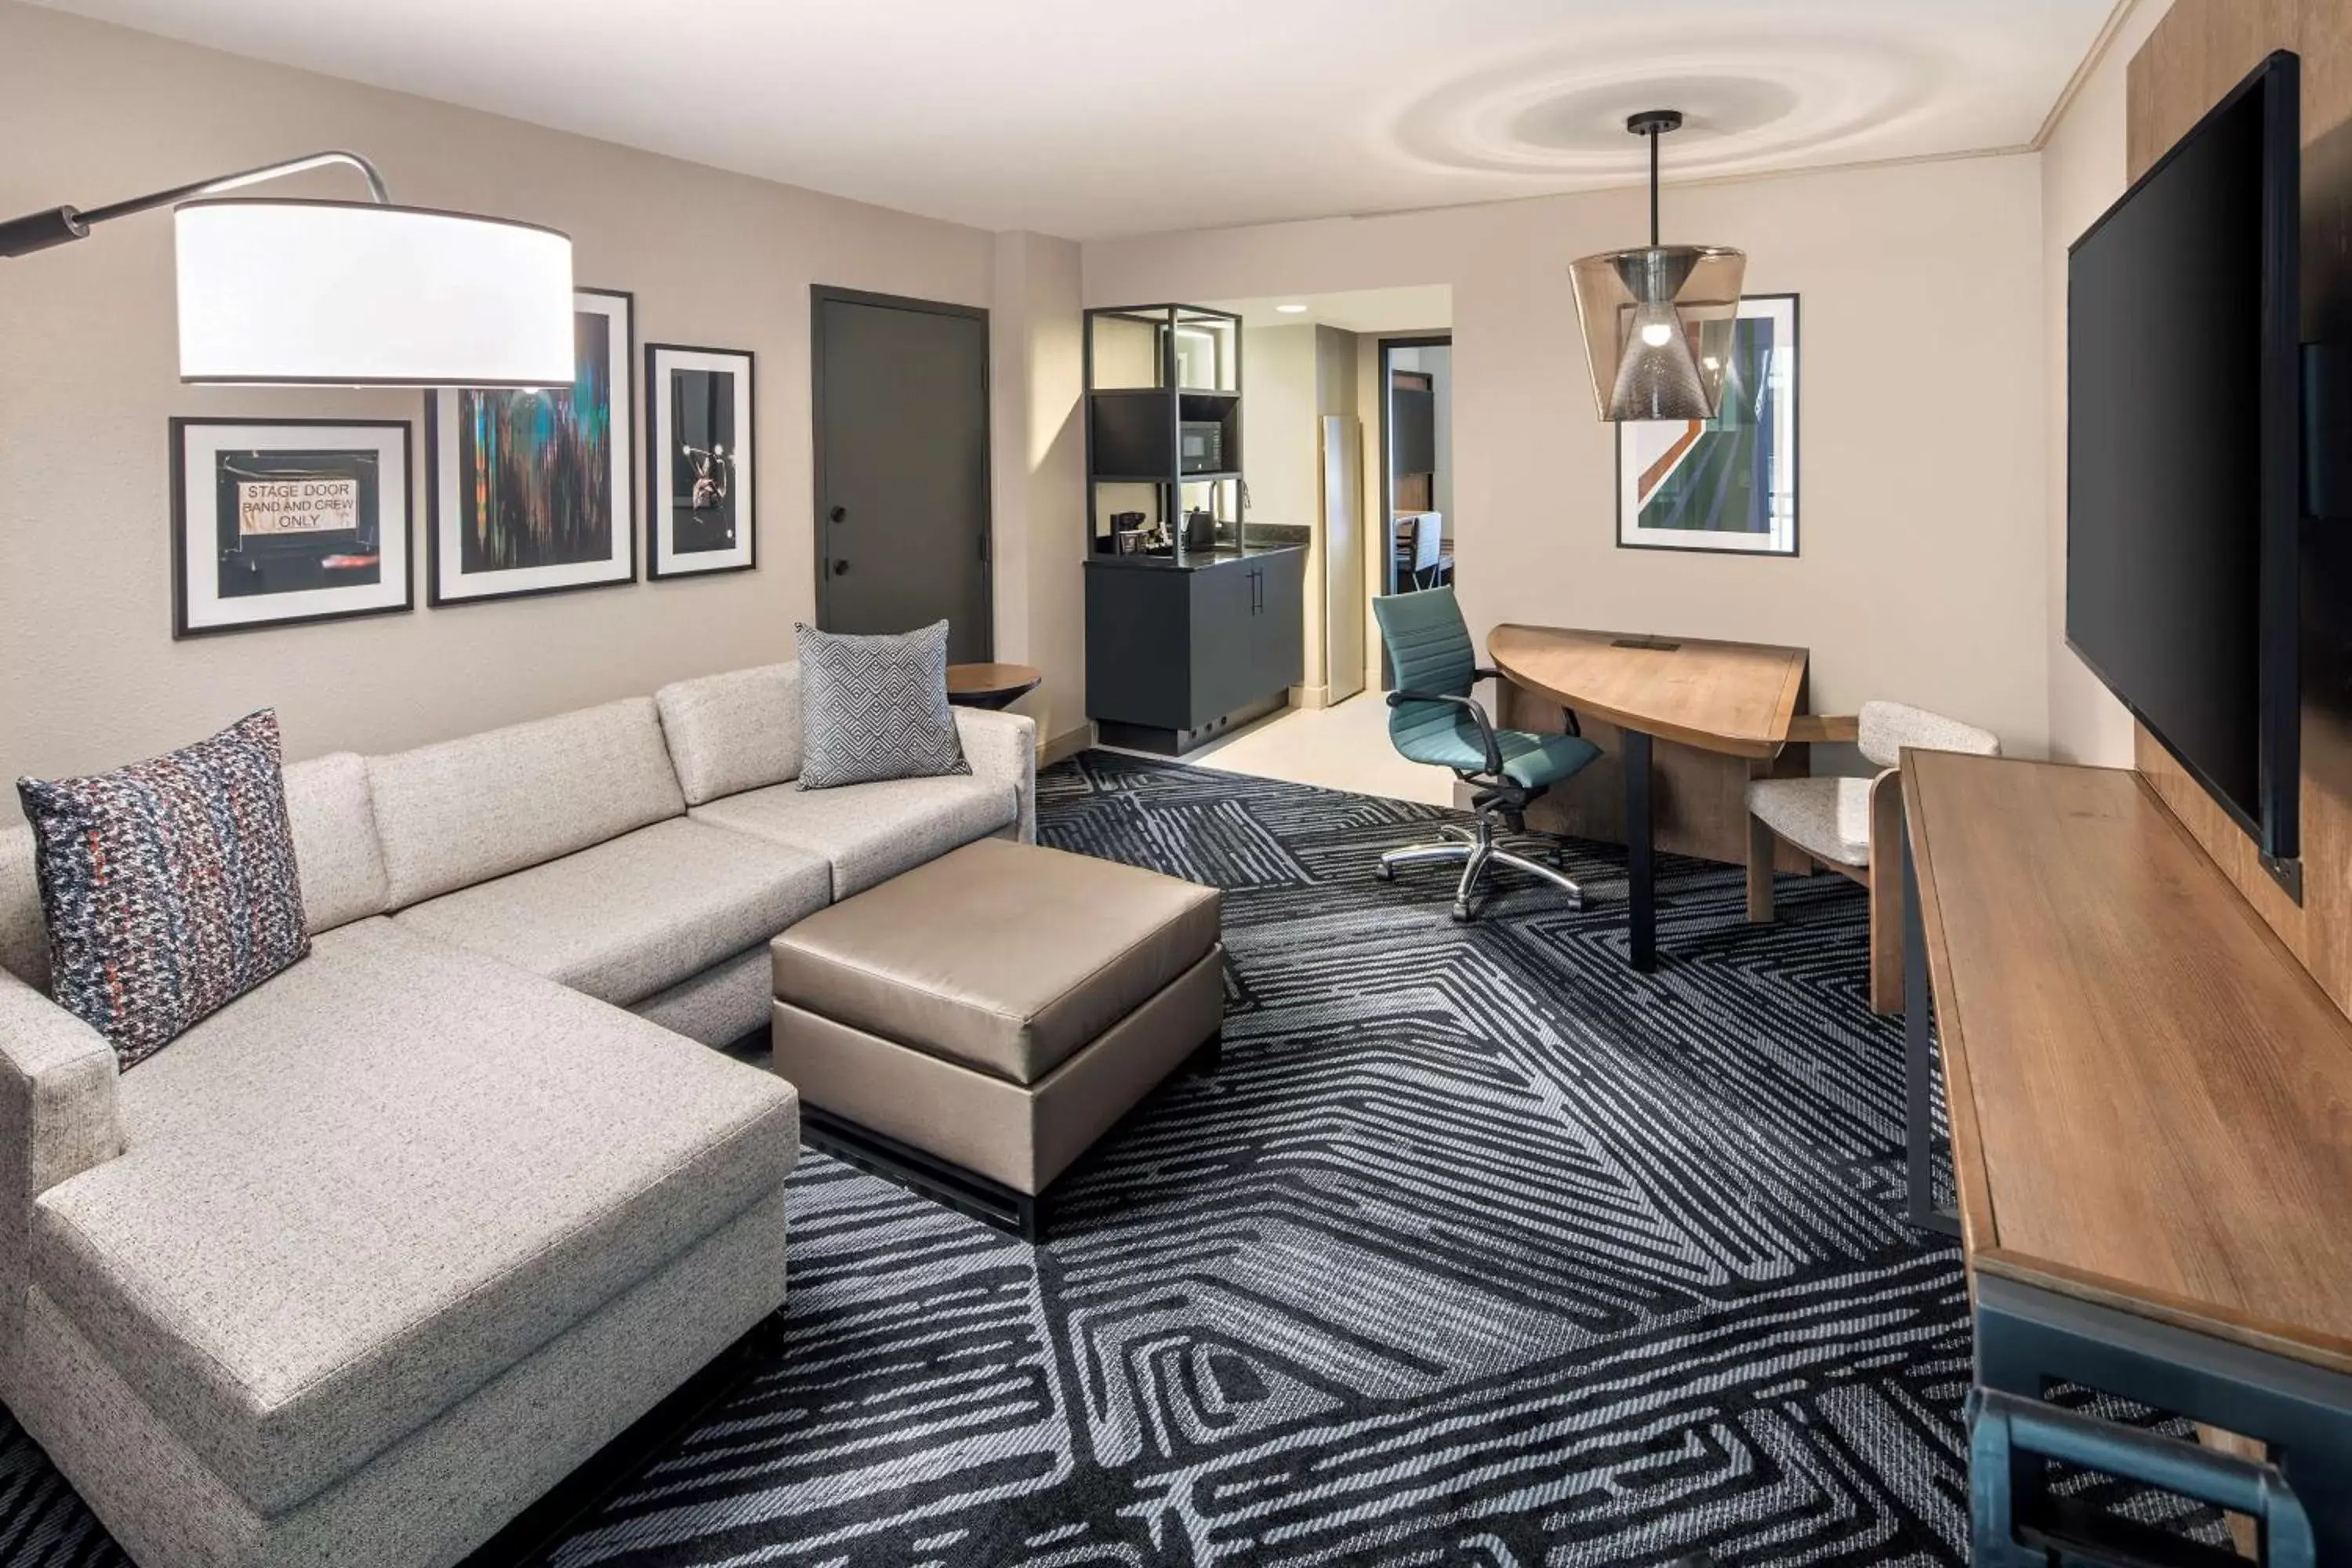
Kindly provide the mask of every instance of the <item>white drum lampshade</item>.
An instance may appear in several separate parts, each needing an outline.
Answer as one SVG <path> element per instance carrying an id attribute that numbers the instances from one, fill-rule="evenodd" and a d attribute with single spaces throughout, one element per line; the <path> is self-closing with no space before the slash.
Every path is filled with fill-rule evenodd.
<path id="1" fill-rule="evenodd" d="M 235 199 L 193 201 L 175 208 L 181 378 L 185 383 L 538 388 L 572 384 L 574 334 L 571 240 L 557 230 L 507 220 L 388 205 L 320 201 Z"/>

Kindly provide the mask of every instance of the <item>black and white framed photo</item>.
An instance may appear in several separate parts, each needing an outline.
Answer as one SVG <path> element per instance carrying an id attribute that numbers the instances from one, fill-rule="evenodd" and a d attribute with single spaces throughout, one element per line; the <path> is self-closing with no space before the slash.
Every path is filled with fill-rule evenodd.
<path id="1" fill-rule="evenodd" d="M 1623 547 L 1791 556 L 1798 554 L 1799 313 L 1796 294 L 1745 296 L 1740 302 L 1718 415 L 1709 421 L 1624 422 L 1618 426 L 1618 544 Z"/>
<path id="2" fill-rule="evenodd" d="M 263 627 L 399 613 L 412 610 L 410 426 L 405 421 L 281 419 L 266 421 L 185 417 L 170 420 L 174 637 L 184 638 Z"/>
<path id="3" fill-rule="evenodd" d="M 522 391 L 454 389 L 427 394 L 429 601 L 434 606 L 633 583 L 636 575 L 632 451 L 635 414 L 633 295 L 585 288 L 575 292 L 575 376 L 572 386 Z"/>
<path id="4" fill-rule="evenodd" d="M 756 566 L 756 523 L 754 478 L 753 356 L 751 353 L 667 344 L 647 344 L 646 351 L 648 468 L 647 572 L 650 579 L 746 570 Z"/>

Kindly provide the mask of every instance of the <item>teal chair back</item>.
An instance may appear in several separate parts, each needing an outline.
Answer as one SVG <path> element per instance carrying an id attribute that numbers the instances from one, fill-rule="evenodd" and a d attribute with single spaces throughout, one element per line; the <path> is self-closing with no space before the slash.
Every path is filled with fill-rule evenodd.
<path id="1" fill-rule="evenodd" d="M 1393 671 L 1395 690 L 1468 697 L 1475 683 L 1475 648 L 1451 586 L 1378 597 L 1372 606 Z M 1391 708 L 1388 729 L 1398 752 L 1416 761 L 1450 762 L 1467 740 L 1472 756 L 1483 757 L 1475 725 L 1454 705 L 1434 702 L 1404 702 Z"/>

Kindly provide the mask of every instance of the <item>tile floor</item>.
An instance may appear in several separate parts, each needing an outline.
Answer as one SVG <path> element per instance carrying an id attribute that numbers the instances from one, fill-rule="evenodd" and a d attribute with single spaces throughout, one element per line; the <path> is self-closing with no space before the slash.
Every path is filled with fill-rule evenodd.
<path id="1" fill-rule="evenodd" d="M 1188 754 L 1181 761 L 1205 768 L 1386 797 L 1444 805 L 1454 805 L 1454 778 L 1445 770 L 1412 763 L 1397 754 L 1387 737 L 1387 709 L 1381 693 L 1365 692 L 1328 709 L 1285 709 Z"/>

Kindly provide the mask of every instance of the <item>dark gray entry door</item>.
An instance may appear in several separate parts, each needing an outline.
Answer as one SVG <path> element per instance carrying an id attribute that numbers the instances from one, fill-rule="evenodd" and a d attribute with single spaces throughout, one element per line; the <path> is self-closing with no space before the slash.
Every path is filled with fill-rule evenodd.
<path id="1" fill-rule="evenodd" d="M 947 619 L 950 662 L 983 662 L 991 657 L 992 635 L 989 570 L 988 322 L 983 310 L 817 287 L 812 293 L 819 626 L 825 630 L 859 634 L 899 633 Z"/>

